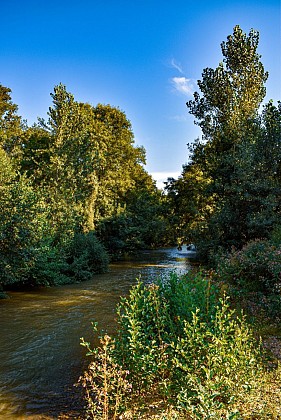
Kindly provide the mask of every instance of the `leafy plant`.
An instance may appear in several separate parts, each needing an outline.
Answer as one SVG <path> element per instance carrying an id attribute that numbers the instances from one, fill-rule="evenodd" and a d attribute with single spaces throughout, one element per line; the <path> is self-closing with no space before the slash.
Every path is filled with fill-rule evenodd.
<path id="1" fill-rule="evenodd" d="M 90 279 L 93 274 L 106 272 L 108 268 L 108 256 L 103 246 L 92 231 L 86 234 L 80 233 L 76 233 L 66 249 L 68 266 L 67 273 L 71 277 L 76 281 L 81 281 Z"/>
<path id="2" fill-rule="evenodd" d="M 120 412 L 130 396 L 131 386 L 127 379 L 128 371 L 123 370 L 116 362 L 115 351 L 115 340 L 106 334 L 100 340 L 100 347 L 91 350 L 90 345 L 82 339 L 82 345 L 88 349 L 89 353 L 94 359 L 89 366 L 88 370 L 80 379 L 80 383 L 85 388 L 87 403 L 87 412 L 93 419 L 102 418 L 103 420 L 112 419 L 117 419 Z M 96 332 L 96 325 L 94 329 Z"/>
<path id="3" fill-rule="evenodd" d="M 248 242 L 241 250 L 234 250 L 223 257 L 219 258 L 218 263 L 217 271 L 220 278 L 241 288 L 248 291 L 258 291 L 269 294 L 279 293 L 281 284 L 281 246 L 275 245 L 268 241 L 260 239 Z"/>
<path id="4" fill-rule="evenodd" d="M 172 318 L 173 319 L 180 323 L 184 320 L 192 320 L 192 313 L 199 309 L 200 309 L 200 319 L 205 321 L 210 319 L 214 314 L 219 292 L 219 290 L 215 284 L 201 272 L 194 272 L 190 271 L 190 272 L 180 277 L 173 273 L 157 282 L 160 288 L 161 294 L 169 303 L 169 311 Z"/>
<path id="5" fill-rule="evenodd" d="M 89 343 L 82 341 L 82 345 L 86 345 L 93 360 L 88 369 L 80 380 L 85 388 L 88 411 L 94 419 L 102 415 L 104 419 L 111 418 L 109 414 L 116 416 L 125 410 L 130 419 L 140 414 L 151 399 L 157 402 L 164 419 L 169 409 L 173 409 L 173 418 L 208 419 L 217 418 L 239 419 L 240 404 L 255 390 L 263 371 L 260 345 L 253 336 L 244 316 L 240 317 L 230 307 L 228 298 L 218 298 L 217 288 L 200 273 L 179 277 L 174 274 L 147 285 L 139 281 L 131 290 L 128 297 L 122 298 L 117 310 L 117 332 L 114 339 L 105 334 L 100 337 L 100 346 L 92 350 Z"/>
<path id="6" fill-rule="evenodd" d="M 32 269 L 30 270 L 28 283 L 33 286 L 37 285 L 52 286 L 58 285 L 67 284 L 71 282 L 71 278 L 66 275 L 67 271 L 68 265 L 66 261 L 66 256 L 64 250 L 58 247 L 52 245 L 50 238 L 45 238 L 40 245 L 40 246 L 36 251 L 36 257 Z"/>
<path id="7" fill-rule="evenodd" d="M 227 298 L 222 298 L 216 308 L 216 313 L 209 323 L 200 321 L 200 311 L 193 312 L 191 322 L 184 321 L 184 335 L 173 343 L 174 353 L 174 381 L 178 390 L 178 406 L 195 415 L 196 418 L 217 418 L 211 416 L 212 412 L 217 415 L 217 411 L 227 407 L 235 401 L 243 399 L 244 391 L 251 391 L 261 371 L 261 359 L 259 346 L 245 321 L 245 317 L 239 318 L 235 316 L 235 312 L 231 310 Z"/>

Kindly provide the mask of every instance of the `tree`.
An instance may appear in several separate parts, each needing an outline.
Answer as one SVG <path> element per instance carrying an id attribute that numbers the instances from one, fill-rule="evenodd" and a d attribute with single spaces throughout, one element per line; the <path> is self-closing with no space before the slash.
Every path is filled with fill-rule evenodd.
<path id="1" fill-rule="evenodd" d="M 65 86 L 61 84 L 54 88 L 54 93 L 51 94 L 53 101 L 52 105 L 49 109 L 49 118 L 47 122 L 40 120 L 40 124 L 28 130 L 22 162 L 22 170 L 26 170 L 40 189 L 45 189 L 48 200 L 53 208 L 53 219 L 54 225 L 63 226 L 66 220 L 69 228 L 80 225 L 84 232 L 92 230 L 99 221 L 120 213 L 125 205 L 125 198 L 128 191 L 135 188 L 137 175 L 143 170 L 142 166 L 145 162 L 145 152 L 143 148 L 134 146 L 134 138 L 131 125 L 124 112 L 112 106 L 99 104 L 95 107 L 88 104 L 75 101 L 74 96 L 67 91 Z"/>
<path id="2" fill-rule="evenodd" d="M 5 151 L 9 155 L 14 157 L 20 155 L 21 145 L 21 136 L 23 132 L 24 126 L 20 116 L 17 115 L 18 107 L 12 102 L 11 95 L 11 89 L 0 85 L 0 145 Z"/>
<path id="3" fill-rule="evenodd" d="M 234 26 L 233 35 L 229 35 L 226 42 L 222 42 L 221 47 L 224 59 L 215 70 L 210 68 L 203 69 L 202 80 L 197 81 L 199 88 L 202 93 L 202 97 L 197 91 L 194 95 L 194 100 L 187 102 L 187 106 L 191 114 L 195 116 L 197 124 L 201 127 L 204 141 L 210 141 L 215 148 L 219 151 L 227 150 L 240 140 L 244 133 L 249 121 L 256 116 L 260 105 L 265 95 L 265 89 L 264 84 L 268 77 L 260 60 L 260 56 L 257 52 L 259 39 L 259 35 L 257 31 L 251 30 L 249 36 L 245 35 L 239 26 Z"/>
<path id="4" fill-rule="evenodd" d="M 203 171 L 198 164 L 185 164 L 182 173 L 178 179 L 168 178 L 165 188 L 167 195 L 167 199 L 169 207 L 169 217 L 171 226 L 175 225 L 173 242 L 181 244 L 185 242 L 190 243 L 194 243 L 206 228 L 207 222 L 213 211 L 214 205 L 214 198 L 205 194 L 208 188 L 211 180 L 205 176 Z"/>
<path id="5" fill-rule="evenodd" d="M 14 168 L 10 158 L 4 150 L 0 148 L 0 218 L 1 222 L 0 229 L 0 284 L 23 283 L 27 281 L 31 270 L 35 262 L 38 245 L 44 233 L 45 217 L 44 212 L 41 207 L 41 202 L 26 177 L 17 173 Z"/>
<path id="6" fill-rule="evenodd" d="M 100 139 L 99 160 L 99 166 L 97 170 L 97 177 L 99 186 L 97 196 L 97 203 L 95 211 L 95 219 L 100 220 L 101 218 L 114 216 L 119 212 L 123 205 L 125 196 L 129 190 L 134 189 L 136 181 L 136 173 L 141 173 L 143 170 L 142 166 L 145 162 L 145 150 L 141 147 L 134 146 L 134 137 L 131 125 L 124 112 L 117 108 L 107 105 L 98 104 L 94 109 L 94 118 L 105 127 Z"/>
<path id="7" fill-rule="evenodd" d="M 98 186 L 96 172 L 99 162 L 99 137 L 103 129 L 99 123 L 94 120 L 93 108 L 88 104 L 80 103 L 74 100 L 74 96 L 66 90 L 65 86 L 61 84 L 54 87 L 54 93 L 52 93 L 53 103 L 49 110 L 49 118 L 47 122 L 40 118 L 38 126 L 29 129 L 29 135 L 25 147 L 25 153 L 21 168 L 26 170 L 40 189 L 45 189 L 45 193 L 53 209 L 53 224 L 60 228 L 59 236 L 72 234 L 77 229 L 87 231 L 93 229 L 93 208 Z"/>
<path id="8" fill-rule="evenodd" d="M 202 140 L 197 140 L 191 147 L 190 161 L 183 169 L 181 180 L 176 185 L 184 184 L 180 187 L 185 198 L 190 198 L 191 202 L 186 207 L 186 218 L 194 220 L 189 226 L 197 243 L 205 253 L 220 246 L 228 248 L 234 245 L 239 247 L 248 240 L 260 236 L 262 231 L 267 235 L 276 219 L 276 185 L 267 184 L 268 176 L 272 178 L 272 170 L 264 180 L 259 174 L 259 167 L 266 167 L 261 147 L 263 141 L 267 142 L 267 150 L 272 159 L 280 140 L 274 134 L 275 149 L 269 152 L 268 127 L 268 117 L 272 122 L 272 114 L 276 116 L 277 111 L 267 107 L 262 117 L 259 116 L 260 105 L 265 95 L 265 83 L 268 77 L 260 60 L 260 56 L 257 52 L 259 37 L 258 31 L 251 30 L 248 37 L 239 26 L 235 26 L 232 34 L 221 45 L 223 60 L 216 69 L 207 68 L 203 70 L 202 79 L 197 82 L 201 93 L 195 92 L 193 100 L 187 102 L 188 111 L 195 116 L 195 123 L 202 128 Z M 190 193 L 189 189 L 192 184 L 198 185 L 197 191 Z M 276 134 L 276 123 L 271 123 L 272 129 Z M 201 172 L 202 178 L 198 184 L 198 176 Z"/>

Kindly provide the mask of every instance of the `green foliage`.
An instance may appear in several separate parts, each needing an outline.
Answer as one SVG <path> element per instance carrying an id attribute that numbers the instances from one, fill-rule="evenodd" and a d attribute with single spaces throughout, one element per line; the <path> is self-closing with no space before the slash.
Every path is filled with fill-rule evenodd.
<path id="1" fill-rule="evenodd" d="M 80 281 L 89 277 L 95 273 L 105 271 L 108 263 L 108 257 L 105 251 L 92 232 L 88 234 L 78 234 L 73 236 L 72 229 L 75 224 L 70 222 L 65 213 L 64 218 L 64 223 L 54 225 L 50 213 L 53 209 L 50 203 L 46 203 L 43 192 L 34 188 L 30 179 L 17 174 L 13 168 L 11 161 L 3 149 L 0 149 L 0 178 L 1 182 L 0 189 L 1 194 L 0 207 L 1 224 L 0 229 L 0 282 L 3 286 L 20 285 L 55 285 L 68 283 L 72 281 Z"/>
<path id="2" fill-rule="evenodd" d="M 193 164 L 189 165 L 184 165 L 182 175 L 176 180 L 172 178 L 169 178 L 165 188 L 167 193 L 167 200 L 169 207 L 169 217 L 171 225 L 175 227 L 176 237 L 187 243 L 198 243 L 198 238 L 204 229 L 206 224 L 206 220 L 213 211 L 214 203 L 214 199 L 211 197 L 206 197 L 205 192 L 210 183 L 210 180 L 202 170 L 199 165 Z"/>
<path id="3" fill-rule="evenodd" d="M 41 242 L 36 252 L 34 263 L 29 273 L 28 278 L 26 282 L 28 285 L 35 286 L 39 285 L 48 286 L 54 286 L 66 284 L 70 283 L 74 280 L 68 275 L 68 265 L 66 259 L 66 255 L 64 251 L 61 247 L 55 246 L 52 244 L 51 240 L 44 238 Z"/>
<path id="4" fill-rule="evenodd" d="M 270 241 L 277 246 L 279 246 L 281 243 L 281 225 L 279 224 L 277 224 L 274 228 L 272 232 L 271 233 L 270 237 Z"/>
<path id="5" fill-rule="evenodd" d="M 179 278 L 175 273 L 170 275 L 168 278 L 159 282 L 160 291 L 163 298 L 169 302 L 169 313 L 173 320 L 177 320 L 175 325 L 179 325 L 180 329 L 177 329 L 177 333 L 180 334 L 183 320 L 191 321 L 193 313 L 198 309 L 200 309 L 200 320 L 206 321 L 213 317 L 216 310 L 215 309 L 219 294 L 219 291 L 215 284 L 212 283 L 210 279 L 205 278 L 203 274 L 190 271 L 190 272 Z"/>
<path id="6" fill-rule="evenodd" d="M 106 419 L 115 419 L 119 418 L 119 414 L 130 399 L 131 384 L 127 380 L 128 371 L 124 371 L 115 361 L 115 341 L 109 335 L 104 335 L 100 340 L 101 346 L 93 350 L 89 346 L 89 344 L 82 339 L 81 344 L 88 349 L 88 355 L 92 355 L 94 359 L 90 364 L 88 372 L 85 372 L 84 376 L 80 378 L 80 384 L 84 387 L 88 404 L 88 414 L 95 419 L 99 418 Z M 95 326 L 93 331 L 96 331 Z"/>
<path id="7" fill-rule="evenodd" d="M 141 189 L 138 187 L 129 193 L 126 199 L 126 212 L 131 220 L 132 225 L 135 227 L 135 237 L 138 237 L 139 241 L 143 243 L 143 247 L 156 247 L 162 245 L 165 240 L 165 236 L 167 229 L 167 225 L 163 215 L 164 207 L 163 197 L 154 186 L 149 187 L 144 187 Z"/>
<path id="8" fill-rule="evenodd" d="M 196 244 L 202 257 L 208 259 L 211 252 L 215 252 L 221 247 L 229 251 L 232 246 L 240 248 L 249 241 L 258 238 L 268 238 L 280 218 L 280 162 L 281 104 L 275 106 L 272 101 L 265 105 L 260 116 L 258 111 L 265 94 L 264 84 L 268 77 L 257 53 L 259 34 L 252 29 L 248 36 L 236 25 L 233 32 L 221 46 L 224 61 L 215 69 L 203 69 L 202 78 L 198 83 L 201 94 L 196 92 L 193 99 L 187 103 L 188 111 L 195 116 L 195 123 L 202 128 L 202 142 L 198 139 L 190 148 L 190 162 L 183 167 L 182 175 L 177 181 L 173 180 L 167 183 L 167 191 L 173 210 L 176 214 L 175 222 L 181 236 Z"/>
<path id="9" fill-rule="evenodd" d="M 11 89 L 0 85 L 0 145 L 10 157 L 18 158 L 20 154 L 21 144 L 21 138 L 23 133 L 24 125 L 21 119 L 17 114 L 18 107 L 12 102 L 11 95 Z"/>
<path id="10" fill-rule="evenodd" d="M 17 114 L 17 107 L 11 100 L 10 89 L 0 86 L 0 238 L 0 285 L 52 285 L 88 279 L 95 273 L 107 270 L 108 256 L 101 242 L 114 255 L 153 245 L 158 245 L 164 236 L 165 224 L 161 215 L 161 199 L 151 177 L 142 166 L 145 162 L 145 149 L 135 146 L 131 124 L 122 110 L 108 105 L 93 105 L 77 102 L 63 84 L 54 87 L 48 121 L 39 118 L 38 124 L 31 127 L 25 126 Z M 96 236 L 95 227 L 98 231 L 99 241 Z"/>
<path id="11" fill-rule="evenodd" d="M 16 176 L 15 173 L 9 172 L 9 176 L 4 184 L 0 186 L 1 197 L 0 202 L 0 217 L 1 221 L 0 232 L 0 281 L 3 285 L 20 282 L 24 283 L 28 282 L 29 274 L 34 264 L 41 236 L 44 230 L 45 220 L 45 215 L 40 209 L 40 200 L 30 184 L 24 176 Z"/>
<path id="12" fill-rule="evenodd" d="M 129 192 L 125 200 L 126 206 L 119 214 L 102 220 L 97 226 L 97 233 L 100 239 L 114 260 L 126 253 L 133 253 L 140 249 L 155 247 L 164 244 L 167 230 L 167 224 L 162 215 L 163 206 L 161 195 L 156 190 L 149 191 L 149 188 L 145 189 L 139 189 L 137 188 Z"/>
<path id="13" fill-rule="evenodd" d="M 148 286 L 139 281 L 131 290 L 128 298 L 122 298 L 117 310 L 117 321 L 118 327 L 115 339 L 109 338 L 107 334 L 102 336 L 100 346 L 92 351 L 89 343 L 82 342 L 88 349 L 93 360 L 88 369 L 80 380 L 85 388 L 89 418 L 117 418 L 124 410 L 126 418 L 141 418 L 141 406 L 149 404 L 152 398 L 157 407 L 157 401 L 164 400 L 166 406 L 174 407 L 179 417 L 195 419 L 240 418 L 238 409 L 257 389 L 256 385 L 262 382 L 261 350 L 245 320 L 245 316 L 240 317 L 231 309 L 227 298 L 219 299 L 217 290 L 210 281 L 201 275 L 177 277 L 174 273 L 171 276 Z M 117 406 L 116 401 L 122 401 L 124 405 Z M 121 385 L 117 387 L 118 377 Z M 147 417 L 151 414 L 147 408 Z"/>
<path id="14" fill-rule="evenodd" d="M 116 343 L 116 350 L 121 365 L 126 367 L 129 372 L 128 378 L 132 383 L 136 392 L 141 393 L 146 389 L 148 390 L 161 377 L 164 381 L 166 375 L 169 375 L 169 367 L 166 363 L 167 351 L 167 346 L 170 341 L 170 335 L 173 329 L 173 325 L 169 311 L 168 303 L 161 295 L 159 286 L 152 284 L 147 287 L 141 282 L 131 289 L 129 298 L 123 298 L 117 310 L 119 330 L 119 334 Z"/>
<path id="15" fill-rule="evenodd" d="M 222 42 L 221 47 L 223 58 L 223 62 L 215 69 L 207 68 L 203 70 L 202 79 L 198 81 L 198 86 L 202 94 L 202 98 L 197 91 L 194 95 L 194 99 L 187 103 L 190 113 L 196 117 L 196 123 L 202 128 L 204 139 L 211 141 L 214 151 L 222 152 L 228 150 L 233 146 L 233 143 L 238 143 L 240 138 L 248 124 L 248 121 L 257 115 L 258 109 L 265 95 L 265 91 L 264 84 L 268 77 L 260 60 L 260 56 L 257 52 L 259 40 L 259 34 L 256 30 L 251 30 L 248 37 L 237 24 L 233 30 L 233 34 L 228 36 L 226 42 Z"/>
<path id="16" fill-rule="evenodd" d="M 236 318 L 226 299 L 222 299 L 216 309 L 215 316 L 207 323 L 201 321 L 199 309 L 192 313 L 193 319 L 189 322 L 185 321 L 183 337 L 177 340 L 173 345 L 175 352 L 173 361 L 178 393 L 178 405 L 186 410 L 196 418 L 217 418 L 219 411 L 231 405 L 235 401 L 243 400 L 245 391 L 249 391 L 254 386 L 257 376 L 262 372 L 259 364 L 260 350 L 258 345 L 247 325 L 244 318 Z"/>
<path id="17" fill-rule="evenodd" d="M 81 281 L 91 279 L 93 274 L 106 272 L 108 268 L 108 256 L 103 246 L 95 236 L 94 232 L 89 232 L 86 234 L 80 233 L 76 233 L 66 249 L 68 266 L 67 271 L 68 275 L 75 281 Z"/>
<path id="18" fill-rule="evenodd" d="M 217 269 L 218 277 L 246 291 L 257 291 L 266 294 L 280 294 L 281 278 L 281 247 L 273 245 L 271 242 L 263 240 L 256 240 L 248 243 L 240 250 L 234 250 L 225 256 L 219 258 Z"/>
<path id="19" fill-rule="evenodd" d="M 114 216 L 126 207 L 126 196 L 129 191 L 134 190 L 137 178 L 148 176 L 142 166 L 145 161 L 145 152 L 143 148 L 135 146 L 131 125 L 124 112 L 109 105 L 98 105 L 94 107 L 88 104 L 75 101 L 74 96 L 66 90 L 65 86 L 61 84 L 54 87 L 54 93 L 51 94 L 53 101 L 52 105 L 49 109 L 49 118 L 47 122 L 41 119 L 38 125 L 27 130 L 21 163 L 21 170 L 26 172 L 37 187 L 45 191 L 46 198 L 54 210 L 50 215 L 53 220 L 53 224 L 63 226 L 66 219 L 68 228 L 67 234 L 76 230 L 78 224 L 86 232 L 92 230 L 100 220 Z"/>

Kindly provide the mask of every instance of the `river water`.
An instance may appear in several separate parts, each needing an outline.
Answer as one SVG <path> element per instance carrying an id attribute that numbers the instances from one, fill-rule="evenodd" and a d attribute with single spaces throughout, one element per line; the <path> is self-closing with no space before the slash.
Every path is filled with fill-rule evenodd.
<path id="1" fill-rule="evenodd" d="M 94 276 L 91 281 L 59 287 L 41 288 L 23 292 L 19 291 L 9 293 L 10 299 L 0 300 L 0 420 L 51 419 L 80 418 L 82 403 L 81 388 L 74 386 L 83 370 L 89 362 L 85 356 L 85 349 L 80 344 L 80 336 L 92 342 L 91 321 L 97 321 L 100 328 L 105 329 L 110 333 L 114 328 L 115 307 L 121 296 L 125 296 L 138 277 L 146 282 L 172 271 L 183 273 L 189 270 L 192 259 L 192 253 L 171 248 L 139 253 L 138 259 L 131 259 L 110 265 L 109 273 Z"/>

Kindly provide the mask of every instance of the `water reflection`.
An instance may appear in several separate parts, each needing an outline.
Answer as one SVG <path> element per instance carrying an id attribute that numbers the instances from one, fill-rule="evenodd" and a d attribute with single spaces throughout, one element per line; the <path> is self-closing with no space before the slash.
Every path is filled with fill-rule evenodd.
<path id="1" fill-rule="evenodd" d="M 142 252 L 135 258 L 111 265 L 109 273 L 95 276 L 92 280 L 83 283 L 24 292 L 11 292 L 10 299 L 0 301 L 1 316 L 0 321 L 0 419 L 7 420 L 58 418 L 66 412 L 69 418 L 78 419 L 81 408 L 81 395 L 73 385 L 86 365 L 85 350 L 80 345 L 79 338 L 83 336 L 87 340 L 92 340 L 91 321 L 97 321 L 100 327 L 112 332 L 114 328 L 115 307 L 121 296 L 127 294 L 130 287 L 135 283 L 137 278 L 147 281 L 172 271 L 184 274 L 190 267 L 189 253 L 175 249 L 162 249 L 151 252 Z"/>

